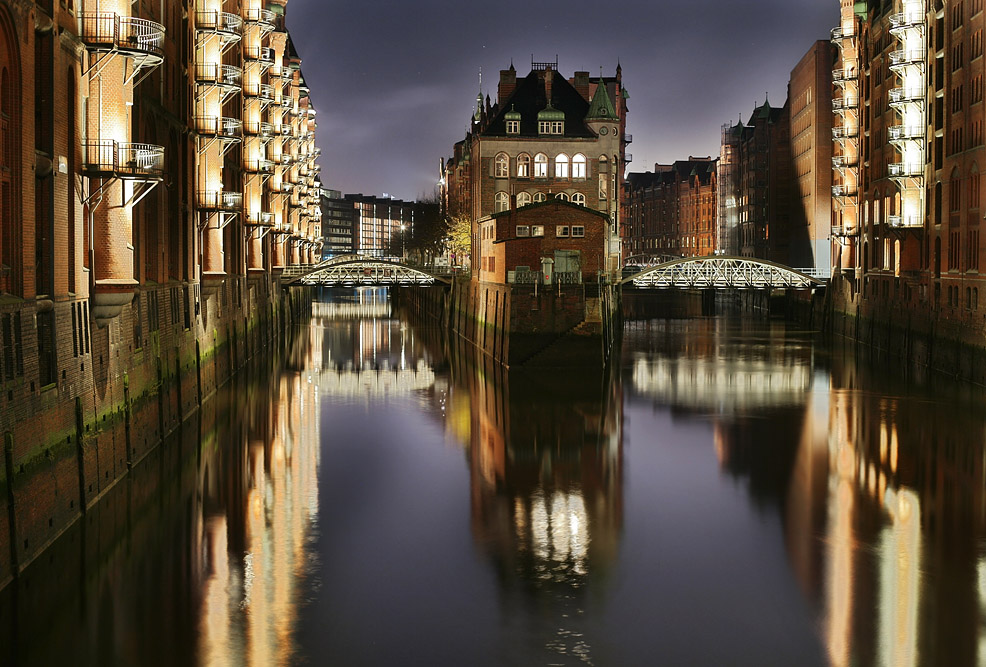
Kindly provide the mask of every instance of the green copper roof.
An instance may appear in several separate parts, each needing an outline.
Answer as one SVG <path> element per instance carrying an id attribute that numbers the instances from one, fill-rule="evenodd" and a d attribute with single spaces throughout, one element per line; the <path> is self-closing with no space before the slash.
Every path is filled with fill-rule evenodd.
<path id="1" fill-rule="evenodd" d="M 514 105 L 511 105 L 511 109 L 504 116 L 505 120 L 517 120 L 517 121 L 521 120 L 521 114 L 515 110 Z"/>
<path id="2" fill-rule="evenodd" d="M 538 121 L 550 121 L 565 120 L 565 116 L 564 112 L 554 108 L 549 101 L 547 106 L 538 113 Z"/>
<path id="3" fill-rule="evenodd" d="M 586 115 L 586 120 L 599 118 L 612 119 L 616 119 L 616 113 L 605 87 L 604 81 L 600 78 L 594 94 L 588 111 Z"/>
<path id="4" fill-rule="evenodd" d="M 482 118 L 483 108 L 483 99 L 481 89 L 477 96 L 476 109 L 474 115 L 474 120 L 478 122 Z"/>

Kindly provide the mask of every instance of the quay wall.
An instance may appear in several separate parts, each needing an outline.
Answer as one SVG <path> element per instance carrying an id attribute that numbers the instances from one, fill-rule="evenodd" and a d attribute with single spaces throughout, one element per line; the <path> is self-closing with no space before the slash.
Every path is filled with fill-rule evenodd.
<path id="1" fill-rule="evenodd" d="M 87 300 L 68 300 L 44 304 L 6 298 L 0 301 L 0 351 L 4 361 L 0 384 L 0 436 L 4 450 L 0 471 L 0 590 L 118 483 L 140 461 L 199 410 L 200 406 L 248 360 L 270 354 L 289 324 L 310 312 L 309 288 L 282 288 L 277 277 L 230 278 L 206 289 L 197 284 L 142 286 L 120 315 L 101 328 L 93 323 Z M 40 358 L 36 317 L 45 309 L 53 310 L 56 335 L 53 357 Z M 53 381 L 39 387 L 41 377 Z"/>
<path id="2" fill-rule="evenodd" d="M 620 300 L 618 287 L 606 284 L 527 285 L 490 283 L 460 279 L 453 283 L 448 304 L 449 329 L 476 346 L 482 353 L 507 366 L 553 366 L 603 364 L 608 357 L 618 330 L 614 323 L 619 311 Z"/>

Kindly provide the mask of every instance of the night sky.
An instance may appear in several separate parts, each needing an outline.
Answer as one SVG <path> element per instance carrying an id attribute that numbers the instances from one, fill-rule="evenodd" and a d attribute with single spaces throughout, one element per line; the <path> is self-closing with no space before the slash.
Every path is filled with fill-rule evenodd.
<path id="1" fill-rule="evenodd" d="M 384 194 L 412 200 L 435 189 L 440 161 L 464 135 L 474 106 L 482 68 L 482 90 L 495 101 L 499 71 L 513 63 L 520 78 L 530 72 L 530 61 L 558 61 L 560 72 L 568 79 L 577 69 L 612 76 L 619 61 L 629 98 L 628 133 L 633 134 L 631 171 L 651 170 L 654 163 L 718 153 L 720 125 L 749 115 L 767 92 L 772 105 L 782 105 L 790 72 L 816 39 L 826 39 L 838 20 L 838 0 L 633 0 L 615 3 L 585 1 L 505 0 L 490 2 L 435 0 L 361 0 L 357 2 L 290 0 L 287 10 L 289 28 L 302 59 L 302 66 L 317 112 L 323 186 L 349 193 Z"/>

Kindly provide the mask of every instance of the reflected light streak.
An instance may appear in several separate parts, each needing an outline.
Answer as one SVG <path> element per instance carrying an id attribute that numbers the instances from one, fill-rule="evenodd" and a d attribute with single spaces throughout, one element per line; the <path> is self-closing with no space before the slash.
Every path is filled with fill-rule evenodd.
<path id="1" fill-rule="evenodd" d="M 884 529 L 880 544 L 880 593 L 879 644 L 880 664 L 904 667 L 917 664 L 919 588 L 919 573 L 921 564 L 920 537 L 920 501 L 916 493 L 908 489 L 895 490 L 891 487 L 884 496 L 884 506 L 892 520 L 891 525 Z"/>

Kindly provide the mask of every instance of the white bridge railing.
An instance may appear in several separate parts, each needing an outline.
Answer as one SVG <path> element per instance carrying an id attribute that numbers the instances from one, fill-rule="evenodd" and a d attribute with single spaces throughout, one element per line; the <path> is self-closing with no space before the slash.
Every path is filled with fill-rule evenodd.
<path id="1" fill-rule="evenodd" d="M 623 283 L 632 282 L 636 287 L 663 289 L 718 289 L 783 288 L 809 288 L 825 285 L 823 269 L 794 269 L 768 261 L 743 257 L 711 256 L 678 259 L 649 268 L 624 279 Z"/>

